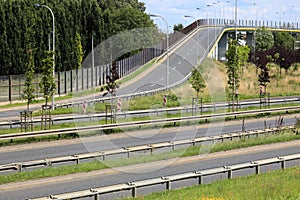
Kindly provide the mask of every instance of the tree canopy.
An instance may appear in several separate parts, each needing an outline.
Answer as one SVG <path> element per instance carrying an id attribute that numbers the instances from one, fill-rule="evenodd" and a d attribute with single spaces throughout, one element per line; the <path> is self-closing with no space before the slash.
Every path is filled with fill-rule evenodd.
<path id="1" fill-rule="evenodd" d="M 261 27 L 263 28 L 257 30 L 255 36 L 255 45 L 257 50 L 259 51 L 263 51 L 268 50 L 272 48 L 274 44 L 274 37 L 271 31 L 267 30 L 265 27 Z"/>
<path id="2" fill-rule="evenodd" d="M 284 32 L 275 32 L 274 35 L 274 46 L 276 47 L 285 48 L 291 50 L 295 47 L 294 46 L 295 39 L 290 33 Z"/>
<path id="3" fill-rule="evenodd" d="M 55 55 L 56 71 L 62 71 L 78 68 L 78 52 L 78 45 L 74 45 L 78 40 L 78 33 L 81 40 L 83 59 L 91 52 L 91 45 L 92 35 L 94 32 L 94 44 L 96 45 L 113 35 L 122 31 L 129 30 L 135 28 L 150 27 L 154 27 L 153 22 L 145 12 L 145 5 L 137 0 L 40 0 L 38 3 L 45 5 L 52 9 L 55 17 L 55 38 L 56 42 Z M 0 75 L 19 74 L 24 74 L 26 66 L 28 65 L 27 52 L 31 49 L 37 49 L 34 52 L 35 71 L 40 73 L 43 64 L 44 52 L 49 49 L 48 44 L 48 38 L 52 43 L 52 17 L 50 12 L 46 9 L 42 7 L 36 7 L 31 0 L 0 0 Z"/>

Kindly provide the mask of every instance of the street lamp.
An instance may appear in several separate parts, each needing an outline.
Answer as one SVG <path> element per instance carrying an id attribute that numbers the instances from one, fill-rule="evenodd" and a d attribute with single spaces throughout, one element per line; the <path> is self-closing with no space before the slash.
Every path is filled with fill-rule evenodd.
<path id="1" fill-rule="evenodd" d="M 297 27 L 296 26 L 296 14 L 295 7 L 296 6 L 292 5 L 292 8 L 294 12 L 294 19 L 293 26 L 294 24 L 293 28 Z"/>
<path id="2" fill-rule="evenodd" d="M 169 76 L 169 55 L 168 57 L 169 51 L 169 35 L 168 30 L 169 28 L 167 20 L 163 17 L 159 15 L 153 14 L 149 14 L 150 17 L 157 17 L 162 19 L 166 24 L 166 29 L 167 27 L 166 34 L 166 39 L 167 41 L 166 46 L 167 44 L 166 50 L 167 54 L 165 55 L 167 55 L 167 59 L 166 74 L 166 90 L 168 90 Z"/>
<path id="3" fill-rule="evenodd" d="M 198 39 L 198 31 L 199 25 L 198 20 L 194 17 L 189 15 L 185 15 L 184 17 L 189 18 L 191 18 L 195 20 L 197 24 L 197 30 L 196 41 L 197 45 L 196 52 L 197 50 L 196 57 L 196 66 L 198 63 L 198 58 L 199 52 L 198 48 L 199 44 Z"/>
<path id="4" fill-rule="evenodd" d="M 208 15 L 208 11 L 200 8 L 195 8 L 200 11 L 201 10 L 206 12 L 207 16 L 207 25 L 209 28 L 209 22 Z M 207 39 L 207 49 L 209 46 L 209 30 L 207 30 L 207 36 L 208 34 Z"/>
<path id="5" fill-rule="evenodd" d="M 52 26 L 53 40 L 52 38 L 53 44 L 52 44 L 53 46 L 52 48 L 53 52 L 53 74 L 52 74 L 55 81 L 55 20 L 53 12 L 48 6 L 40 4 L 33 4 L 37 7 L 42 7 L 47 8 L 50 12 L 52 16 Z M 52 110 L 54 110 L 54 93 L 52 96 Z"/>
<path id="6" fill-rule="evenodd" d="M 235 40 L 237 40 L 237 0 L 235 2 Z"/>
<path id="7" fill-rule="evenodd" d="M 215 21 L 216 19 L 213 20 L 214 26 L 214 30 L 215 36 L 214 36 L 216 39 L 216 22 Z M 207 7 L 213 7 L 213 5 L 209 4 L 207 4 Z M 214 7 L 215 13 L 215 19 L 216 17 L 216 10 Z"/>
<path id="8" fill-rule="evenodd" d="M 92 89 L 94 86 L 94 69 L 95 71 L 94 67 L 95 69 L 94 53 L 94 32 L 92 32 L 92 45 L 91 43 L 92 47 L 92 78 L 91 76 L 92 80 Z"/>
<path id="9" fill-rule="evenodd" d="M 279 12 L 274 13 L 277 15 L 279 15 L 279 27 L 282 26 L 281 23 L 281 13 Z"/>

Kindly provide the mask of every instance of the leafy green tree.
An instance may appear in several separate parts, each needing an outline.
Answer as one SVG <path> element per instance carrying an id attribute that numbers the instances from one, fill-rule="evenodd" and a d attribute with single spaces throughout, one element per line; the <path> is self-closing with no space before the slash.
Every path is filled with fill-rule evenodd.
<path id="1" fill-rule="evenodd" d="M 275 32 L 274 35 L 274 45 L 275 47 L 279 47 L 288 49 L 292 50 L 294 47 L 295 38 L 290 34 L 286 32 Z"/>
<path id="2" fill-rule="evenodd" d="M 229 88 L 231 91 L 231 101 L 234 102 L 235 102 L 236 99 L 237 101 L 236 96 L 239 86 L 239 77 L 240 65 L 238 53 L 238 42 L 235 40 L 229 40 L 228 44 L 229 44 L 228 50 L 226 53 L 227 63 L 226 67 L 227 65 L 228 84 Z M 232 108 L 232 111 L 234 111 L 234 105 Z"/>
<path id="3" fill-rule="evenodd" d="M 173 30 L 174 32 L 181 31 L 184 27 L 182 26 L 184 25 L 180 23 L 178 24 L 173 26 Z"/>
<path id="4" fill-rule="evenodd" d="M 74 44 L 76 39 L 76 32 L 80 34 L 81 39 L 82 51 L 84 52 L 83 59 L 91 52 L 91 41 L 92 33 L 95 33 L 94 38 L 94 44 L 97 45 L 111 36 L 125 30 L 146 27 L 154 27 L 153 22 L 145 12 L 145 4 L 136 0 L 63 0 L 52 0 L 50 1 L 41 1 L 40 4 L 45 4 L 51 8 L 55 17 L 55 34 L 56 40 L 55 55 L 56 71 L 63 71 L 78 68 L 78 61 L 75 55 L 77 50 Z M 44 51 L 48 49 L 48 37 L 52 43 L 52 20 L 50 12 L 44 8 L 34 6 L 31 0 L 5 0 L 0 3 L 0 75 L 18 74 L 22 74 L 26 71 L 24 66 L 27 61 L 27 55 L 28 46 L 37 46 L 34 56 L 35 66 L 43 66 Z M 37 68 L 35 72 L 42 73 L 41 68 Z"/>
<path id="5" fill-rule="evenodd" d="M 75 53 L 76 65 L 76 69 L 80 69 L 82 64 L 83 56 L 83 51 L 82 47 L 80 34 L 77 31 L 76 34 L 74 46 Z"/>
<path id="6" fill-rule="evenodd" d="M 56 86 L 54 78 L 52 74 L 53 72 L 53 51 L 46 51 L 45 53 L 46 55 L 44 59 L 42 61 L 43 65 L 42 66 L 42 78 L 40 84 L 40 89 L 42 94 L 43 92 L 43 98 L 44 96 L 45 100 L 46 105 L 47 105 L 49 98 L 54 95 L 55 89 L 56 91 Z"/>
<path id="7" fill-rule="evenodd" d="M 246 45 L 244 46 L 238 46 L 238 57 L 239 63 L 241 66 L 246 65 L 246 64 L 248 61 L 250 52 L 250 48 Z"/>
<path id="8" fill-rule="evenodd" d="M 196 91 L 197 99 L 199 99 L 199 93 L 202 92 L 203 92 L 203 90 L 206 86 L 205 82 L 197 68 L 193 68 L 191 76 L 189 80 L 189 82 L 192 86 L 192 88 Z"/>
<path id="9" fill-rule="evenodd" d="M 274 44 L 274 37 L 271 31 L 267 30 L 265 27 L 261 27 L 263 28 L 257 30 L 255 36 L 255 45 L 257 50 L 259 51 L 263 51 L 268 50 L 272 48 Z"/>
<path id="10" fill-rule="evenodd" d="M 34 93 L 35 91 L 33 83 L 34 79 L 34 67 L 35 69 L 34 62 L 34 58 L 32 50 L 30 50 L 28 51 L 29 57 L 28 55 L 29 59 L 28 63 L 26 67 L 25 80 L 25 87 L 23 91 L 22 98 L 22 99 L 27 100 L 27 110 L 29 110 L 29 105 L 34 101 L 35 97 Z"/>

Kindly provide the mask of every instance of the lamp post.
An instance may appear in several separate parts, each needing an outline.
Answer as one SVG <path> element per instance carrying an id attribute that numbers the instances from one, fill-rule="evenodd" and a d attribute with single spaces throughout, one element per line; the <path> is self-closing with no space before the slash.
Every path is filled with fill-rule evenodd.
<path id="1" fill-rule="evenodd" d="M 206 12 L 207 16 L 207 26 L 209 26 L 208 12 L 209 11 L 199 8 L 195 8 L 200 11 L 201 10 Z M 207 49 L 209 46 L 209 30 L 207 30 Z"/>
<path id="2" fill-rule="evenodd" d="M 279 15 L 279 28 L 281 25 L 281 14 L 278 12 L 277 12 L 274 14 Z"/>
<path id="3" fill-rule="evenodd" d="M 294 19 L 293 26 L 294 24 L 293 28 L 297 27 L 296 26 L 296 16 L 295 5 L 292 5 L 292 8 L 294 12 Z"/>
<path id="4" fill-rule="evenodd" d="M 94 58 L 94 34 L 92 31 L 92 45 L 91 43 L 92 47 L 92 78 L 91 76 L 92 80 L 92 89 L 94 86 L 94 69 L 95 65 Z"/>
<path id="5" fill-rule="evenodd" d="M 167 59 L 166 74 L 166 90 L 168 90 L 169 76 L 169 54 L 168 56 L 169 52 L 169 35 L 168 30 L 169 28 L 167 20 L 163 17 L 159 15 L 154 14 L 150 14 L 150 17 L 157 17 L 162 19 L 166 24 L 166 29 L 167 27 L 166 34 L 166 41 L 167 39 L 166 46 L 167 44 L 166 51 Z"/>
<path id="6" fill-rule="evenodd" d="M 52 45 L 53 55 L 53 74 L 52 74 L 55 81 L 55 19 L 52 9 L 45 5 L 39 4 L 33 4 L 37 7 L 42 7 L 47 8 L 50 12 L 52 16 L 52 30 L 53 36 L 52 43 L 53 47 Z M 52 96 L 52 110 L 54 110 L 54 93 Z"/>
<path id="7" fill-rule="evenodd" d="M 185 15 L 184 17 L 189 18 L 191 18 L 195 20 L 197 24 L 197 28 L 196 41 L 197 45 L 196 52 L 196 66 L 198 63 L 198 58 L 199 52 L 198 45 L 199 47 L 198 36 L 198 31 L 199 25 L 198 20 L 194 17 L 189 15 Z"/>
<path id="8" fill-rule="evenodd" d="M 214 30 L 215 36 L 214 36 L 216 39 L 216 24 L 215 20 L 217 19 L 213 20 L 214 24 Z M 209 4 L 207 4 L 207 7 L 213 7 L 213 5 Z M 216 15 L 216 8 L 215 11 L 215 18 L 217 18 Z"/>
<path id="9" fill-rule="evenodd" d="M 235 40 L 237 40 L 237 0 L 235 2 Z"/>

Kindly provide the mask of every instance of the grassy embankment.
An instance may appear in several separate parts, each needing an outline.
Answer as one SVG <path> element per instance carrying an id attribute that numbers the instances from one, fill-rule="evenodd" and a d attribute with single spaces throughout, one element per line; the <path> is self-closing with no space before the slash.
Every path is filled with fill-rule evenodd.
<path id="1" fill-rule="evenodd" d="M 259 175 L 252 175 L 245 177 L 240 177 L 229 180 L 223 180 L 209 184 L 191 186 L 183 189 L 161 192 L 135 198 L 126 198 L 126 200 L 162 200 L 160 199 L 169 200 L 299 200 L 300 196 L 300 167 L 296 167 L 282 171 L 280 170 L 264 173 Z"/>
<path id="2" fill-rule="evenodd" d="M 189 83 L 184 83 L 184 84 L 167 92 L 162 92 L 149 96 L 132 98 L 122 102 L 122 110 L 127 111 L 149 109 L 160 108 L 164 108 L 162 99 L 164 94 L 169 95 L 167 107 L 172 107 L 190 105 L 192 104 L 192 97 L 196 96 L 195 92 Z M 207 81 L 206 85 L 209 85 L 200 96 L 202 97 L 204 103 L 222 101 L 227 101 L 229 92 L 227 83 L 226 66 L 222 63 L 208 59 L 201 65 L 201 72 Z M 271 97 L 299 95 L 300 93 L 299 87 L 300 85 L 300 67 L 294 66 L 287 72 L 284 71 L 280 74 L 275 66 L 271 65 L 270 70 L 270 82 L 267 87 L 267 92 L 269 92 Z M 240 80 L 239 96 L 240 100 L 259 98 L 259 89 L 258 74 L 259 72 L 253 64 L 249 64 L 243 67 Z M 53 112 L 53 114 L 69 114 L 74 113 L 78 114 L 82 113 L 82 108 L 60 108 Z M 87 108 L 88 113 L 101 112 L 105 111 L 105 103 L 100 103 Z M 125 83 L 140 74 L 144 70 L 148 69 L 152 64 L 148 65 L 120 81 L 121 83 Z M 80 92 L 79 94 L 74 93 L 73 97 L 82 96 L 85 94 Z M 35 116 L 38 116 L 42 113 L 36 113 Z M 220 92 L 214 92 L 214 90 L 220 90 Z"/>

